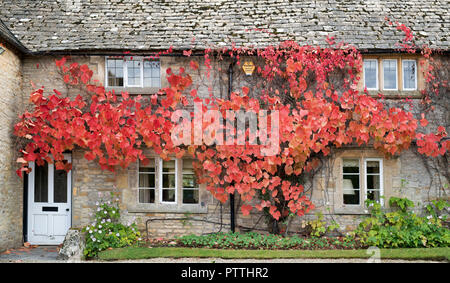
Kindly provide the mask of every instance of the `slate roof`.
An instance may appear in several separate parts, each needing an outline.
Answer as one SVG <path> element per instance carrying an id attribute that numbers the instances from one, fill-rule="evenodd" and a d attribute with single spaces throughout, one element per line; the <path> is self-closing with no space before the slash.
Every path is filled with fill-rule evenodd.
<path id="1" fill-rule="evenodd" d="M 305 44 L 324 44 L 327 35 L 335 36 L 339 39 L 357 46 L 361 49 L 394 49 L 402 34 L 386 24 L 385 17 L 404 23 L 414 31 L 418 44 L 426 43 L 432 47 L 448 50 L 450 46 L 450 0 L 406 0 L 402 1 L 384 0 L 269 0 L 252 1 L 232 0 L 166 0 L 53 0 L 43 1 L 21 0 L 3 0 L 0 4 L 0 17 L 13 34 L 29 49 L 34 52 L 65 50 L 151 50 L 166 49 L 171 46 L 177 49 L 195 48 L 202 49 L 211 44 L 217 46 L 230 46 L 233 41 L 238 45 L 250 45 L 262 46 L 289 39 L 293 39 Z M 273 35 L 258 31 L 246 32 L 245 29 L 259 28 L 269 30 Z"/>
<path id="2" fill-rule="evenodd" d="M 22 45 L 20 41 L 15 37 L 1 20 L 0 18 L 0 39 L 2 39 L 16 48 L 22 52 L 27 52 L 26 48 Z"/>

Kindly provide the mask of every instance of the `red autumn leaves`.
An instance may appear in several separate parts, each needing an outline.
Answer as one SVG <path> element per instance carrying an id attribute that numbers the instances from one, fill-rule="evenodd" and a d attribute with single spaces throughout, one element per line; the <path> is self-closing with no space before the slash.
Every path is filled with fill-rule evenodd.
<path id="1" fill-rule="evenodd" d="M 314 156 L 330 154 L 330 148 L 356 143 L 361 146 L 370 144 L 388 155 L 398 154 L 416 140 L 420 153 L 431 156 L 443 155 L 449 148 L 450 142 L 442 142 L 442 138 L 446 136 L 445 129 L 441 126 L 436 133 L 422 134 L 417 132 L 418 125 L 425 127 L 428 123 L 424 117 L 418 122 L 411 113 L 399 108 L 387 108 L 377 99 L 355 90 L 362 56 L 354 48 L 341 45 L 337 48 L 321 48 L 309 46 L 300 46 L 294 42 L 285 42 L 276 47 L 270 46 L 257 52 L 257 56 L 265 62 L 264 66 L 258 68 L 258 74 L 269 82 L 278 77 L 286 81 L 285 91 L 276 89 L 250 99 L 250 88 L 245 86 L 238 92 L 232 93 L 230 99 L 221 99 L 210 96 L 207 100 L 200 98 L 198 90 L 194 88 L 191 77 L 183 67 L 175 73 L 169 68 L 167 72 L 168 87 L 161 89 L 159 93 L 145 98 L 124 93 L 119 97 L 107 91 L 101 86 L 90 83 L 93 73 L 87 66 L 67 62 L 66 58 L 55 61 L 66 83 L 84 86 L 90 97 L 63 98 L 58 90 L 54 90 L 55 94 L 45 95 L 43 89 L 39 89 L 31 94 L 32 112 L 25 112 L 15 127 L 15 135 L 28 139 L 28 143 L 22 151 L 23 157 L 18 160 L 23 166 L 17 171 L 20 176 L 30 161 L 35 161 L 40 165 L 44 160 L 51 162 L 50 154 L 59 168 L 70 170 L 70 164 L 63 163 L 63 152 L 67 150 L 82 149 L 87 160 L 98 162 L 102 169 L 115 171 L 117 166 L 125 168 L 138 159 L 145 163 L 144 148 L 151 148 L 162 157 L 192 155 L 199 161 L 193 165 L 200 180 L 219 201 L 226 202 L 229 193 L 238 193 L 244 203 L 241 208 L 243 214 L 249 214 L 253 208 L 261 210 L 266 208 L 276 220 L 291 213 L 301 216 L 314 208 L 298 176 L 317 167 L 319 160 Z M 228 110 L 257 111 L 261 109 L 279 113 L 280 124 L 279 135 L 280 150 L 275 156 L 266 156 L 260 152 L 260 145 L 188 145 L 174 146 L 170 135 L 175 125 L 170 118 L 174 111 L 188 104 L 188 97 L 224 113 Z M 344 72 L 347 77 L 337 85 L 330 84 L 329 75 L 334 72 Z M 208 77 L 212 70 L 211 59 L 212 50 L 207 50 L 203 59 Z M 192 59 L 189 64 L 192 70 L 199 70 L 199 63 Z M 245 55 L 245 51 L 234 47 L 230 52 Z M 284 95 L 290 96 L 293 102 L 283 104 Z M 265 199 L 258 198 L 258 192 L 267 195 Z M 313 76 L 314 85 L 308 83 Z M 185 56 L 190 56 L 192 52 L 185 52 Z M 204 130 L 208 123 L 203 123 Z"/>

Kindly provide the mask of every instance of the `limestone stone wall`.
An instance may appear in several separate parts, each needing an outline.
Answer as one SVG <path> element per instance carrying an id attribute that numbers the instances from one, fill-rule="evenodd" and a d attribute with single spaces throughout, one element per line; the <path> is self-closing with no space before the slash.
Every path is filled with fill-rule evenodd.
<path id="1" fill-rule="evenodd" d="M 192 233 L 197 234 L 229 230 L 229 203 L 221 204 L 210 195 L 202 186 L 200 196 L 203 207 L 196 209 L 153 207 L 147 208 L 137 205 L 136 192 L 136 164 L 125 170 L 119 170 L 115 173 L 104 171 L 94 162 L 90 162 L 83 158 L 84 153 L 80 150 L 74 150 L 72 154 L 73 166 L 73 205 L 72 226 L 79 229 L 92 221 L 95 210 L 95 203 L 99 198 L 99 192 L 114 192 L 121 202 L 123 222 L 136 221 L 141 231 L 145 232 L 145 224 L 148 219 L 155 219 L 149 223 L 150 237 L 171 236 Z M 303 217 L 294 219 L 290 231 L 300 232 L 302 220 L 315 219 L 315 212 L 322 211 L 328 223 L 333 220 L 339 223 L 343 232 L 352 230 L 367 213 L 362 206 L 356 209 L 342 209 L 342 190 L 339 160 L 342 156 L 367 157 L 384 157 L 371 149 L 352 149 L 337 151 L 332 159 L 337 161 L 331 166 L 331 172 L 322 171 L 314 178 L 312 199 L 318 209 Z M 430 176 L 421 158 L 414 154 L 412 150 L 407 150 L 398 157 L 391 159 L 383 159 L 384 171 L 384 185 L 387 203 L 389 196 L 407 197 L 417 203 L 423 204 L 440 195 L 440 184 L 431 181 Z M 32 89 L 30 80 L 37 86 L 44 85 L 47 92 L 51 92 L 55 88 L 64 93 L 64 87 L 54 64 L 55 57 L 25 57 L 23 66 L 24 80 L 23 94 L 27 96 Z M 224 98 L 227 94 L 227 79 L 225 71 L 228 67 L 228 62 L 223 62 L 221 66 L 222 72 L 212 74 L 207 84 L 199 85 L 200 78 L 206 79 L 204 67 L 192 75 L 195 87 L 199 87 L 201 96 L 208 97 L 210 84 L 215 95 Z M 262 232 L 268 229 L 263 215 L 254 209 L 250 216 L 243 216 L 238 210 L 237 215 L 238 229 L 253 228 Z M 86 63 L 94 72 L 94 79 L 104 83 L 105 57 L 99 56 L 84 57 L 80 56 L 71 58 L 81 64 Z M 187 67 L 190 59 L 175 57 L 163 57 L 161 61 L 161 76 L 162 86 L 166 86 L 165 74 L 168 67 L 175 71 L 180 67 Z M 236 78 L 235 91 L 247 78 L 243 77 L 239 82 L 239 67 L 235 67 Z M 188 216 L 204 221 L 195 221 L 173 220 L 175 218 L 184 218 Z M 421 113 L 417 108 L 418 100 L 414 99 L 414 112 Z M 66 94 L 75 95 L 77 90 L 67 90 Z M 140 90 L 131 90 L 138 94 Z M 416 208 L 422 212 L 421 207 Z M 392 104 L 397 102 L 392 99 Z M 434 121 L 437 125 L 440 121 Z M 237 198 L 236 203 L 240 203 Z"/>
<path id="2" fill-rule="evenodd" d="M 21 78 L 21 60 L 16 52 L 6 44 L 0 41 L 0 45 L 6 50 L 0 56 L 0 71 L 1 75 L 0 84 L 0 148 L 1 152 L 0 157 L 0 252 L 6 249 L 17 247 L 22 244 L 23 188 L 22 180 L 15 174 L 16 166 L 16 158 L 14 144 L 14 139 L 12 135 L 14 122 L 17 120 L 17 105 L 21 102 L 20 98 Z"/>

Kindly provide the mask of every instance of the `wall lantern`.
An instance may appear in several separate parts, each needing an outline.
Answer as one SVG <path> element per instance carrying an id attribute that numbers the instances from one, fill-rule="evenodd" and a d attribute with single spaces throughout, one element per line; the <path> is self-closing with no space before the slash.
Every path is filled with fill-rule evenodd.
<path id="1" fill-rule="evenodd" d="M 244 72 L 247 76 L 251 76 L 254 70 L 255 70 L 255 66 L 253 62 L 251 61 L 245 61 L 243 65 L 242 64 L 242 68 Z"/>

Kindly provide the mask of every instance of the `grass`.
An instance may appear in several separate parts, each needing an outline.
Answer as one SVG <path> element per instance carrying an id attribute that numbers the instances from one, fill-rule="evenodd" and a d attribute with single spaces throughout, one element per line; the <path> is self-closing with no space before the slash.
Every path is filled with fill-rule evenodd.
<path id="1" fill-rule="evenodd" d="M 184 257 L 207 258 L 240 259 L 274 259 L 305 258 L 369 258 L 372 254 L 365 249 L 353 250 L 242 250 L 244 249 L 234 250 L 229 249 L 223 250 L 217 249 L 195 248 L 165 247 L 157 247 L 153 248 L 141 247 L 129 247 L 104 251 L 99 254 L 99 260 L 125 260 L 155 258 L 180 258 Z M 400 248 L 398 249 L 380 249 L 381 259 L 427 260 L 445 260 L 450 261 L 450 248 Z"/>

